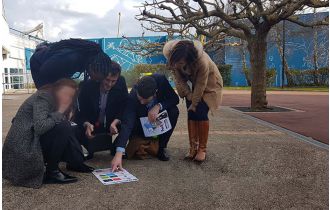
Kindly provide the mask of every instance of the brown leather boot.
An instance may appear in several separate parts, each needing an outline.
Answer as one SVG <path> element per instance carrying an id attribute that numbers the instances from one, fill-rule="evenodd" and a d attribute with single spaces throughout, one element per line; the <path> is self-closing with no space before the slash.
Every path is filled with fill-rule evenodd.
<path id="1" fill-rule="evenodd" d="M 194 159 L 197 153 L 198 143 L 198 133 L 197 129 L 198 123 L 197 121 L 189 120 L 188 121 L 188 131 L 190 147 L 189 152 L 185 157 L 185 159 Z"/>
<path id="2" fill-rule="evenodd" d="M 205 160 L 206 156 L 206 151 L 208 138 L 209 132 L 209 121 L 198 121 L 198 129 L 197 127 L 199 139 L 199 144 L 198 151 L 194 159 L 195 161 L 202 162 Z"/>

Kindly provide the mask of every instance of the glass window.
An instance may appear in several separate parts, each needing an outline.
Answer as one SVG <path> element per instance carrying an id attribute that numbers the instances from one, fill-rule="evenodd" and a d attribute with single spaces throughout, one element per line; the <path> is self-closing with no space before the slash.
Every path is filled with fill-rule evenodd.
<path id="1" fill-rule="evenodd" d="M 18 73 L 18 69 L 16 68 L 10 68 L 10 73 L 13 74 L 17 74 Z"/>
<path id="2" fill-rule="evenodd" d="M 8 72 L 8 68 L 5 68 L 4 71 L 6 75 Z"/>

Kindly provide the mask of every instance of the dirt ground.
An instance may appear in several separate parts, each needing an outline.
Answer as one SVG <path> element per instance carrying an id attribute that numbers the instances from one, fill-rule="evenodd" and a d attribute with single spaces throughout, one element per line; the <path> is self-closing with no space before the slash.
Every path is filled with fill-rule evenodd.
<path id="1" fill-rule="evenodd" d="M 124 167 L 140 180 L 136 182 L 116 185 L 104 186 L 91 174 L 70 173 L 80 178 L 77 183 L 65 185 L 45 185 L 39 190 L 12 186 L 9 182 L 3 180 L 2 200 L 4 209 L 136 209 L 328 209 L 328 150 L 310 145 L 282 132 L 258 123 L 225 106 L 211 118 L 211 128 L 208 149 L 207 161 L 200 165 L 183 160 L 188 147 L 188 137 L 186 123 L 186 112 L 181 102 L 180 107 L 181 112 L 178 125 L 169 144 L 171 158 L 170 162 L 161 162 L 156 159 L 124 161 Z M 12 116 L 27 95 L 14 95 L 3 97 L 3 137 L 7 134 Z M 86 163 L 97 168 L 105 168 L 110 166 L 111 157 L 108 152 L 95 153 L 95 158 Z"/>

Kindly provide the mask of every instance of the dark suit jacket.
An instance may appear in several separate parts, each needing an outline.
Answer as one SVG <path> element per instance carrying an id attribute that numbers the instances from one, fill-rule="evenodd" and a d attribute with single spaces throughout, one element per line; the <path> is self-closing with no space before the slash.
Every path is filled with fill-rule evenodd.
<path id="1" fill-rule="evenodd" d="M 129 138 L 135 126 L 135 123 L 139 123 L 139 118 L 147 116 L 148 111 L 146 106 L 141 104 L 138 100 L 136 90 L 136 86 L 134 86 L 129 94 L 127 104 L 122 118 L 121 129 L 119 134 L 115 142 L 115 147 L 123 147 L 125 148 Z M 157 101 L 162 104 L 163 110 L 170 109 L 176 106 L 179 102 L 179 98 L 171 86 L 169 82 L 165 76 L 160 74 L 153 74 L 152 76 L 156 80 L 158 92 L 156 93 Z"/>
<path id="2" fill-rule="evenodd" d="M 83 126 L 83 123 L 87 121 L 95 125 L 98 120 L 100 110 L 99 106 L 100 94 L 100 82 L 89 80 L 83 83 L 80 88 L 80 92 L 78 98 L 78 104 L 79 108 L 76 117 L 76 121 L 78 125 Z M 109 91 L 107 99 L 106 114 L 106 127 L 108 128 L 114 119 L 121 119 L 122 115 L 128 96 L 128 92 L 126 84 L 124 77 L 120 76 L 115 86 Z"/>

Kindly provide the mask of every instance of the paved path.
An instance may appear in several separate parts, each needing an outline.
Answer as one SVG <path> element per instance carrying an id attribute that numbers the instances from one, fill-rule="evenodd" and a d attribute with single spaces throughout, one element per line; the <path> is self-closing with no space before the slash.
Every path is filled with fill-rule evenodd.
<path id="1" fill-rule="evenodd" d="M 313 92 L 291 91 L 270 91 L 267 93 L 269 105 L 273 106 L 280 106 L 299 110 L 300 112 L 267 113 L 248 113 L 253 116 L 272 123 L 317 140 L 327 144 L 329 144 L 329 94 L 326 92 Z M 225 91 L 223 102 L 223 105 L 228 106 L 250 106 L 250 91 Z"/>
<path id="2" fill-rule="evenodd" d="M 169 147 L 172 159 L 168 162 L 161 162 L 155 159 L 124 161 L 124 167 L 133 174 L 139 178 L 139 182 L 108 186 L 104 186 L 91 174 L 73 174 L 79 177 L 79 182 L 67 185 L 46 185 L 37 190 L 18 187 L 14 187 L 6 181 L 3 182 L 3 209 L 10 209 L 134 209 L 261 209 L 328 209 L 328 151 L 300 141 L 293 137 L 274 129 L 257 123 L 226 107 L 216 113 L 212 120 L 207 161 L 201 165 L 182 160 L 187 150 L 188 138 L 186 124 L 186 113 L 182 104 L 180 104 L 181 113 L 178 125 L 170 142 Z M 22 95 L 18 97 L 14 95 L 3 101 L 3 136 L 5 136 L 10 124 L 10 120 L 15 113 L 19 105 L 26 96 Z M 111 158 L 108 152 L 96 153 L 94 159 L 87 163 L 98 168 L 109 167 Z"/>

